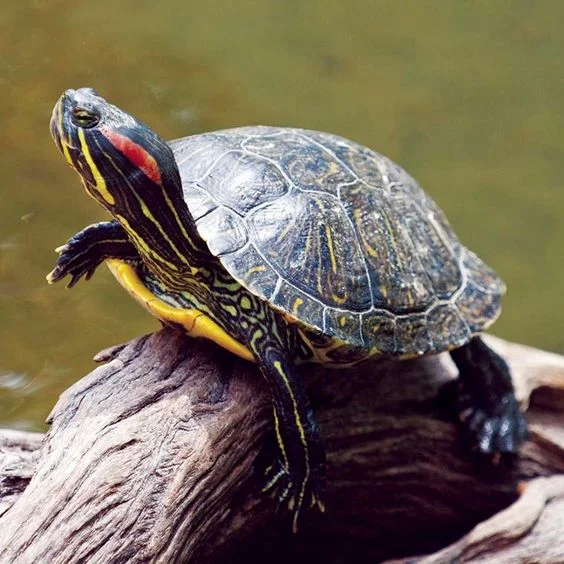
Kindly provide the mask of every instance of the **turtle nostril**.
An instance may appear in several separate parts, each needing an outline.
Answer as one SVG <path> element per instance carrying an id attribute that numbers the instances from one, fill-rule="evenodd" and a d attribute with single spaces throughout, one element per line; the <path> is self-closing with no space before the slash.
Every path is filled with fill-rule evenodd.
<path id="1" fill-rule="evenodd" d="M 62 98 L 64 100 L 66 100 L 74 98 L 76 94 L 76 90 L 72 89 L 68 89 L 63 93 Z"/>

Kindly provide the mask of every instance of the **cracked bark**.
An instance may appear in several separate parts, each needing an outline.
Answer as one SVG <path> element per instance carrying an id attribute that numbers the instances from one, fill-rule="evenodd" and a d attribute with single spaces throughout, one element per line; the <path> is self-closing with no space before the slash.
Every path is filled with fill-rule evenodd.
<path id="1" fill-rule="evenodd" d="M 340 371 L 307 366 L 303 370 L 329 451 L 328 513 L 306 515 L 299 535 L 291 535 L 288 515 L 274 512 L 275 502 L 260 495 L 261 469 L 272 454 L 269 395 L 255 367 L 207 343 L 186 339 L 170 328 L 102 352 L 97 358 L 105 363 L 64 392 L 49 418 L 50 428 L 41 445 L 39 435 L 7 431 L 0 432 L 0 562 L 224 562 L 267 559 L 271 563 L 312 559 L 330 562 L 371 562 L 420 554 L 409 562 L 536 562 L 564 562 L 564 357 L 488 337 L 488 343 L 509 361 L 519 399 L 529 406 L 530 438 L 513 468 L 480 466 L 466 452 L 438 390 L 455 374 L 448 355 L 402 362 L 375 362 Z"/>

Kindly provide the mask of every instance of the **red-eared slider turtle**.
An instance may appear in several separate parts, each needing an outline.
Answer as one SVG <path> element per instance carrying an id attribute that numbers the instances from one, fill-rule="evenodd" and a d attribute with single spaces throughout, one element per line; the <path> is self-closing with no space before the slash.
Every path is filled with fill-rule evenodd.
<path id="1" fill-rule="evenodd" d="M 181 325 L 190 335 L 208 338 L 246 359 L 255 361 L 271 387 L 279 456 L 268 472 L 267 489 L 274 488 L 294 512 L 294 527 L 301 508 L 316 504 L 322 509 L 320 490 L 325 464 L 324 447 L 295 364 L 309 361 L 346 366 L 370 357 L 407 358 L 449 350 L 460 373 L 459 408 L 471 445 L 483 453 L 515 453 L 526 434 L 526 425 L 516 403 L 507 364 L 477 336 L 498 317 L 504 284 L 476 255 L 461 245 L 440 209 L 402 168 L 378 153 L 343 138 L 326 133 L 279 127 L 245 127 L 197 135 L 165 143 L 148 127 L 100 97 L 93 89 L 84 88 L 65 92 L 54 109 L 50 128 L 59 150 L 78 173 L 86 190 L 114 219 L 88 226 L 62 246 L 56 266 L 48 277 L 51 283 L 70 275 L 70 285 L 90 276 L 104 259 L 120 283 L 152 313 L 166 323 Z"/>

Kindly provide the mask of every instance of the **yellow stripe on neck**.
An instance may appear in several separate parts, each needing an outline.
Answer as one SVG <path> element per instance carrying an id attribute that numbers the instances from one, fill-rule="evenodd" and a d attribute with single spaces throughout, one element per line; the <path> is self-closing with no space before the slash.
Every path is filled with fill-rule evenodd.
<path id="1" fill-rule="evenodd" d="M 92 158 L 88 145 L 86 141 L 84 131 L 82 128 L 78 128 L 78 136 L 81 147 L 81 150 L 85 158 L 95 182 L 95 188 L 101 196 L 109 205 L 115 205 L 115 200 L 112 194 L 108 191 L 105 179 L 104 179 Z"/>
<path id="2" fill-rule="evenodd" d="M 167 260 L 152 249 L 145 241 L 132 227 L 128 221 L 121 215 L 116 213 L 115 216 L 136 244 L 138 248 L 142 249 L 142 255 L 149 257 L 153 257 L 153 259 L 167 265 L 169 269 L 176 272 L 179 270 L 177 265 Z"/>

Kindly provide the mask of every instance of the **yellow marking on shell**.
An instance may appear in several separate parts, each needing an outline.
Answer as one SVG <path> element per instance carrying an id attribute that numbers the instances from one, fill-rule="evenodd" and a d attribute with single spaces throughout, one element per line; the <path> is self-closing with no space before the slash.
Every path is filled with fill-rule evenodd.
<path id="1" fill-rule="evenodd" d="M 299 307 L 305 302 L 299 297 L 297 297 L 294 301 L 292 309 L 293 314 L 297 315 L 298 313 L 298 311 Z"/>
<path id="2" fill-rule="evenodd" d="M 331 176 L 341 172 L 342 169 L 340 165 L 335 161 L 330 161 L 329 164 L 325 178 L 330 178 Z"/>
<path id="3" fill-rule="evenodd" d="M 91 155 L 90 150 L 86 141 L 84 131 L 82 128 L 78 128 L 78 136 L 82 152 L 90 169 L 92 175 L 96 183 L 95 187 L 97 191 L 109 205 L 115 205 L 115 200 L 112 194 L 108 191 L 106 182 L 97 167 Z"/>
<path id="4" fill-rule="evenodd" d="M 334 302 L 340 305 L 344 304 L 346 302 L 347 298 L 345 295 L 345 297 L 341 297 L 333 293 L 332 293 L 331 297 Z"/>
<path id="5" fill-rule="evenodd" d="M 329 252 L 332 270 L 335 275 L 337 272 L 337 265 L 336 258 L 334 253 L 332 236 L 330 227 L 325 225 L 325 229 L 327 240 L 327 245 Z"/>
<path id="6" fill-rule="evenodd" d="M 356 209 L 354 212 L 354 218 L 357 224 L 357 231 L 360 235 L 362 239 L 362 243 L 363 249 L 369 256 L 374 257 L 378 256 L 377 250 L 373 248 L 365 238 L 363 234 L 363 230 L 361 229 L 362 213 L 361 209 Z"/>
<path id="7" fill-rule="evenodd" d="M 345 316 L 341 316 L 339 319 L 339 323 L 341 327 L 345 327 L 345 326 L 347 323 L 347 318 Z"/>
<path id="8" fill-rule="evenodd" d="M 266 270 L 266 266 L 264 265 L 258 265 L 253 267 L 247 271 L 247 275 L 250 275 L 255 273 L 262 272 Z"/>
<path id="9" fill-rule="evenodd" d="M 277 242 L 279 243 L 283 242 L 283 241 L 288 234 L 294 227 L 294 226 L 293 222 L 289 222 L 285 228 L 281 231 L 277 238 Z"/>
<path id="10" fill-rule="evenodd" d="M 252 305 L 251 302 L 251 301 L 248 296 L 242 296 L 240 300 L 240 305 L 242 309 L 246 310 L 250 310 Z"/>
<path id="11" fill-rule="evenodd" d="M 236 340 L 204 313 L 196 309 L 179 309 L 168 304 L 155 296 L 143 283 L 132 266 L 118 259 L 107 259 L 106 262 L 110 270 L 121 286 L 125 288 L 132 297 L 154 316 L 166 323 L 173 323 L 181 325 L 190 336 L 198 338 L 202 337 L 213 341 L 225 349 L 248 361 L 254 361 L 254 356 L 246 347 Z"/>
<path id="12" fill-rule="evenodd" d="M 304 248 L 303 253 L 304 257 L 308 257 L 310 250 L 312 239 L 312 235 L 308 232 L 305 238 Z"/>

